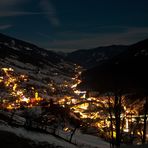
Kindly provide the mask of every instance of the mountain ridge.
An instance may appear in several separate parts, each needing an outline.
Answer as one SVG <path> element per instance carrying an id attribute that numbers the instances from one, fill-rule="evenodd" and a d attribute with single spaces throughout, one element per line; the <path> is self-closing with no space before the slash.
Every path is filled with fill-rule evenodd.
<path id="1" fill-rule="evenodd" d="M 112 91 L 116 89 L 135 91 L 144 91 L 147 89 L 148 77 L 147 78 L 148 73 L 146 69 L 146 68 L 148 64 L 148 38 L 144 40 L 136 43 L 128 47 L 129 48 L 122 53 L 103 63 L 102 64 L 95 67 L 86 71 L 82 74 L 83 83 L 80 84 L 80 87 L 85 87 L 83 86 L 90 88 L 99 89 L 101 90 L 104 86 L 104 88 Z M 100 83 L 95 83 L 98 82 Z"/>
<path id="2" fill-rule="evenodd" d="M 67 54 L 66 57 L 70 60 L 76 63 L 81 65 L 82 66 L 87 69 L 94 67 L 111 58 L 119 54 L 128 48 L 128 46 L 122 45 L 112 45 L 108 46 L 105 46 L 99 47 L 88 49 L 83 49 L 77 50 L 73 52 Z"/>
<path id="3" fill-rule="evenodd" d="M 49 94 L 52 94 L 52 86 L 50 91 L 49 89 L 49 84 L 56 85 L 58 89 L 59 87 L 67 82 L 72 82 L 71 78 L 74 77 L 75 73 L 75 65 L 67 60 L 63 57 L 55 53 L 56 52 L 46 50 L 37 46 L 33 44 L 22 41 L 2 34 L 0 34 L 0 68 L 9 68 L 14 69 L 15 73 L 19 74 L 23 74 L 29 77 L 29 82 L 27 82 L 27 86 L 29 85 L 33 86 L 38 89 L 39 93 L 44 95 L 47 92 L 47 97 L 49 97 Z M 46 91 L 44 92 L 43 90 L 48 90 L 48 92 Z M 62 92 L 61 88 L 60 89 Z"/>

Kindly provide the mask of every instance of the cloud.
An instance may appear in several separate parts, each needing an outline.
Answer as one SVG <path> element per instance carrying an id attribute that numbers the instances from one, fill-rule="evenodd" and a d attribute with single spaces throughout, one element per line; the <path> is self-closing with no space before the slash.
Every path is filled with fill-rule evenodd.
<path id="1" fill-rule="evenodd" d="M 50 48 L 54 48 L 56 49 L 63 50 L 63 49 L 68 50 L 85 49 L 92 48 L 100 46 L 107 46 L 115 44 L 120 44 L 127 45 L 132 44 L 138 41 L 148 38 L 148 27 L 127 27 L 126 25 L 124 33 L 123 31 L 119 32 L 104 33 L 99 34 L 99 33 L 94 34 L 92 33 L 82 33 L 81 35 L 79 31 L 77 35 L 82 37 L 78 39 L 70 39 L 73 35 L 72 31 L 70 36 L 70 33 L 68 33 L 69 38 L 62 40 L 61 39 L 57 40 L 50 41 L 49 46 L 50 44 Z M 74 32 L 74 35 L 76 35 L 76 32 Z M 65 34 L 67 37 L 66 33 Z M 64 36 L 64 33 L 63 34 Z"/>
<path id="2" fill-rule="evenodd" d="M 6 6 L 11 5 L 15 5 L 16 3 L 20 3 L 20 0 L 1 0 L 0 2 L 0 6 Z"/>
<path id="3" fill-rule="evenodd" d="M 19 7 L 28 1 L 29 0 L 0 0 L 0 17 L 16 16 L 20 15 L 24 15 L 25 13 L 26 12 L 21 12 L 17 11 L 21 8 Z"/>
<path id="4" fill-rule="evenodd" d="M 127 30 L 127 32 L 125 32 L 129 35 L 130 34 L 134 35 L 132 34 L 142 34 L 140 33 L 144 34 L 142 33 L 148 33 L 148 27 L 128 27 Z"/>
<path id="5" fill-rule="evenodd" d="M 56 10 L 54 6 L 51 2 L 50 0 L 42 0 L 38 1 L 41 3 L 39 3 L 41 7 L 42 11 L 43 12 L 35 12 L 23 11 L 19 9 L 22 7 L 19 7 L 25 3 L 28 3 L 29 5 L 30 0 L 0 0 L 0 17 L 12 17 L 16 16 L 31 15 L 46 15 L 47 18 L 54 27 L 58 27 L 60 24 L 59 18 L 58 18 Z"/>
<path id="6" fill-rule="evenodd" d="M 0 12 L 0 17 L 10 17 L 17 16 L 30 15 L 41 15 L 46 14 L 48 13 L 40 12 L 34 12 L 20 11 L 3 11 L 5 12 Z"/>
<path id="7" fill-rule="evenodd" d="M 26 1 L 24 0 L 0 0 L 0 11 L 4 11 L 5 10 L 6 11 L 11 9 L 12 10 L 16 9 L 17 6 L 24 3 Z"/>
<path id="8" fill-rule="evenodd" d="M 47 17 L 52 25 L 56 27 L 58 27 L 60 24 L 59 17 L 58 19 L 57 13 L 55 8 L 51 2 L 50 0 L 41 0 L 40 3 L 41 9 L 42 7 L 43 12 L 47 14 Z"/>
<path id="9" fill-rule="evenodd" d="M 12 25 L 0 25 L 0 30 L 4 30 L 8 29 L 12 27 Z"/>
<path id="10" fill-rule="evenodd" d="M 47 34 L 39 32 L 37 32 L 37 36 L 38 35 L 47 39 L 51 39 L 51 36 Z"/>

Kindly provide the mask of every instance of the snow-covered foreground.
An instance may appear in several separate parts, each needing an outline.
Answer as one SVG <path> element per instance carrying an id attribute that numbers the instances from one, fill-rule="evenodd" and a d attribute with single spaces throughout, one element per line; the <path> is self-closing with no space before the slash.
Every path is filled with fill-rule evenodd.
<path id="1" fill-rule="evenodd" d="M 77 129 L 72 139 L 72 142 L 78 145 L 78 146 L 86 148 L 87 147 L 103 148 L 109 148 L 109 143 L 108 143 L 104 141 L 98 137 L 86 134 L 83 134 L 78 130 Z M 66 139 L 69 139 L 70 138 L 70 134 L 68 134 L 63 131 L 59 129 L 57 132 L 57 136 L 58 135 Z"/>
<path id="2" fill-rule="evenodd" d="M 37 141 L 42 142 L 47 142 L 50 144 L 54 144 L 57 146 L 62 146 L 66 148 L 75 148 L 76 146 L 69 143 L 63 140 L 59 139 L 58 139 L 55 137 L 54 136 L 41 133 L 34 132 L 25 130 L 24 128 L 16 128 L 6 125 L 8 124 L 1 120 L 0 119 L 0 123 L 3 123 L 1 124 L 0 125 L 0 131 L 6 131 L 14 133 L 19 136 L 21 136 L 25 138 L 28 138 L 37 142 Z M 98 137 L 90 135 L 83 134 L 78 130 L 77 129 L 71 141 L 77 145 L 77 147 L 86 148 L 109 148 L 109 143 L 108 143 L 104 141 Z M 56 134 L 68 140 L 70 139 L 70 133 L 65 132 L 59 128 L 58 130 L 57 128 Z M 19 125 L 24 125 L 25 120 L 24 118 L 19 116 L 15 114 L 13 118 L 13 121 L 14 119 L 16 123 L 19 123 Z M 10 115 L 10 113 L 2 111 L 0 113 L 5 115 L 9 117 Z M 48 128 L 50 129 L 50 127 L 48 127 L 47 126 L 47 130 L 48 132 Z"/>
<path id="3" fill-rule="evenodd" d="M 14 128 L 13 126 L 13 128 L 9 126 L 1 125 L 0 126 L 0 131 L 7 131 L 13 133 L 14 133 L 18 136 L 25 138 L 30 139 L 36 142 L 36 143 L 41 142 L 48 142 L 50 144 L 54 144 L 56 146 L 61 146 L 67 148 L 75 148 L 77 147 L 64 141 L 58 139 L 51 135 L 43 134 L 35 132 L 24 130 L 26 129 L 20 128 Z"/>
<path id="4" fill-rule="evenodd" d="M 90 135 L 84 134 L 83 135 L 80 131 L 76 131 L 76 132 L 73 138 L 73 141 L 77 141 L 75 142 L 79 145 L 86 145 L 84 147 L 88 146 L 89 148 L 89 146 L 99 148 L 109 148 L 109 143 L 108 143 L 104 141 L 98 137 Z"/>
<path id="5" fill-rule="evenodd" d="M 47 142 L 55 146 L 60 146 L 66 148 L 108 148 L 110 147 L 109 143 L 108 143 L 104 141 L 100 138 L 95 136 L 90 135 L 81 133 L 80 130 L 76 130 L 76 131 L 72 139 L 72 143 L 75 143 L 73 144 L 72 144 L 63 140 L 59 138 L 57 138 L 49 134 L 46 134 L 37 132 L 29 131 L 23 128 L 18 128 L 9 126 L 6 121 L 0 120 L 0 131 L 5 131 L 16 134 L 17 136 L 28 139 L 32 140 L 37 144 L 40 142 Z M 62 130 L 59 127 L 56 132 L 56 136 L 57 135 L 65 139 L 69 140 L 71 134 Z M 25 120 L 24 118 L 17 115 L 14 115 L 13 120 L 16 122 L 14 123 L 19 123 L 19 125 L 24 125 Z M 121 145 L 121 148 L 148 148 L 148 145 Z M 0 113 L 5 115 L 6 116 L 10 117 L 10 113 L 2 111 L 0 111 Z M 47 131 L 50 130 L 50 127 L 47 127 Z M 75 144 L 77 145 L 74 145 Z"/>
<path id="6" fill-rule="evenodd" d="M 13 133 L 14 133 L 18 136 L 25 138 L 30 139 L 36 142 L 36 143 L 41 142 L 48 142 L 50 144 L 54 144 L 56 146 L 61 146 L 65 148 L 78 148 L 76 147 L 83 148 L 109 148 L 109 144 L 103 141 L 97 137 L 83 134 L 78 131 L 76 133 L 74 137 L 73 138 L 73 142 L 77 144 L 77 146 L 76 146 L 65 141 L 57 138 L 51 135 L 44 134 L 30 131 L 28 131 L 22 128 L 16 128 L 8 126 L 3 124 L 4 125 L 0 125 L 0 131 L 7 131 Z"/>

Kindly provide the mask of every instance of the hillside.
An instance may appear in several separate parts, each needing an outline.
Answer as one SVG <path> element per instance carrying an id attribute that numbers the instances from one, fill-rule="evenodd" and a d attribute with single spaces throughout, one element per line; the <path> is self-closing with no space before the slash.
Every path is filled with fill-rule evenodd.
<path id="1" fill-rule="evenodd" d="M 47 142 L 41 142 L 37 144 L 36 142 L 29 139 L 28 139 L 21 137 L 18 136 L 10 132 L 6 131 L 0 131 L 0 135 L 1 143 L 0 141 L 1 148 L 9 148 L 13 146 L 13 147 L 18 148 L 27 148 L 25 147 L 30 148 L 45 148 L 43 147 L 50 148 L 56 148 L 56 146 L 48 144 Z"/>
<path id="2" fill-rule="evenodd" d="M 148 73 L 146 69 L 147 69 L 148 61 L 148 39 L 147 38 L 146 40 L 139 42 L 128 47 L 128 49 L 119 55 L 111 59 L 99 66 L 97 66 L 83 73 L 82 77 L 83 81 L 80 86 L 91 88 L 98 90 L 102 90 L 103 88 L 106 89 L 112 90 L 119 89 L 137 89 L 141 90 L 145 88 L 147 88 L 148 76 L 147 78 Z"/>
<path id="3" fill-rule="evenodd" d="M 76 63 L 81 65 L 85 68 L 88 69 L 96 66 L 100 64 L 121 53 L 127 49 L 128 47 L 129 46 L 117 45 L 111 45 L 113 46 L 100 47 L 89 49 L 85 49 L 79 50 L 69 53 L 68 53 L 66 57 L 70 60 Z"/>
<path id="4" fill-rule="evenodd" d="M 53 85 L 59 89 L 62 87 L 61 84 L 71 82 L 71 78 L 74 77 L 75 73 L 75 65 L 66 60 L 61 56 L 51 51 L 46 50 L 30 43 L 25 42 L 2 34 L 0 34 L 0 69 L 5 68 L 9 68 L 11 69 L 17 74 L 23 75 L 28 78 L 27 82 L 25 83 L 26 87 L 32 87 L 40 92 L 41 95 L 48 96 L 52 93 L 56 93 L 54 89 L 56 88 L 49 88 L 49 85 L 53 86 Z"/>

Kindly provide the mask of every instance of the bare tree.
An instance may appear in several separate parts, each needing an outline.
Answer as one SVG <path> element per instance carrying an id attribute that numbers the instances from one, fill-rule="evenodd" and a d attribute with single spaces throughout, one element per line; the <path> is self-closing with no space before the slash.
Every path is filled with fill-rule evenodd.
<path id="1" fill-rule="evenodd" d="M 145 97 L 144 111 L 144 123 L 143 132 L 142 143 L 144 144 L 146 141 L 146 122 L 147 118 L 148 106 L 148 97 Z"/>

